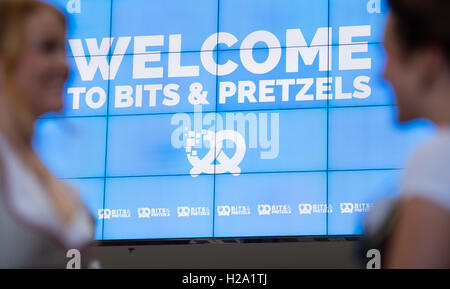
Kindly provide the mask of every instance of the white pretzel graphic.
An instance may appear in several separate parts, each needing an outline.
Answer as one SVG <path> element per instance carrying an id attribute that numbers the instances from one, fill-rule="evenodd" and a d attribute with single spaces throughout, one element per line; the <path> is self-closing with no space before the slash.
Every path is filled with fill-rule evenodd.
<path id="1" fill-rule="evenodd" d="M 242 135 L 235 131 L 231 130 L 222 130 L 221 132 L 215 133 L 211 131 L 204 132 L 205 136 L 204 139 L 210 141 L 210 149 L 203 159 L 201 159 L 197 156 L 195 151 L 191 152 L 191 148 L 188 144 L 186 147 L 187 155 L 189 161 L 193 167 L 190 171 L 191 176 L 195 177 L 202 173 L 211 174 L 219 174 L 229 172 L 236 176 L 240 175 L 241 170 L 238 166 L 242 161 L 246 152 L 246 145 L 245 140 Z M 222 150 L 224 140 L 232 140 L 236 146 L 236 151 L 233 157 L 229 158 Z M 214 165 L 213 163 L 216 158 L 219 164 Z"/>

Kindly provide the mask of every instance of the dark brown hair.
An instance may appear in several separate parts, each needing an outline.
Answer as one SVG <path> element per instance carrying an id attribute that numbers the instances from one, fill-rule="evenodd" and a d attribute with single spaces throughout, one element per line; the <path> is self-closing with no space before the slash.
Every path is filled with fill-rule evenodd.
<path id="1" fill-rule="evenodd" d="M 450 65 L 450 0 L 388 0 L 392 13 L 395 19 L 397 34 L 401 42 L 407 50 L 414 50 L 428 46 L 436 46 L 442 49 L 446 56 Z"/>

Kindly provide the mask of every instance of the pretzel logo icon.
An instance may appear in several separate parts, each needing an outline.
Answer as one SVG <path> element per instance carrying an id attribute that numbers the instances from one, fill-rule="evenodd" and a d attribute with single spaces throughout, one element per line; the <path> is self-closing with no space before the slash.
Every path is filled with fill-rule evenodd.
<path id="1" fill-rule="evenodd" d="M 110 219 L 112 214 L 111 210 L 109 209 L 99 209 L 98 212 L 99 219 Z"/>
<path id="2" fill-rule="evenodd" d="M 271 211 L 271 209 L 270 205 L 258 205 L 258 214 L 261 215 L 270 215 Z"/>
<path id="3" fill-rule="evenodd" d="M 306 214 L 311 214 L 312 212 L 312 205 L 307 203 L 303 204 L 299 204 L 298 206 L 299 210 L 299 212 L 301 215 Z"/>
<path id="4" fill-rule="evenodd" d="M 219 216 L 230 216 L 231 209 L 230 206 L 219 206 L 217 207 L 218 215 Z"/>
<path id="5" fill-rule="evenodd" d="M 340 209 L 342 214 L 347 213 L 348 213 L 352 214 L 354 209 L 354 205 L 351 203 L 340 203 Z"/>
<path id="6" fill-rule="evenodd" d="M 150 218 L 150 212 L 151 214 L 150 208 L 138 208 L 138 218 Z"/>
<path id="7" fill-rule="evenodd" d="M 186 141 L 186 146 L 187 158 L 193 167 L 190 171 L 191 176 L 195 177 L 202 173 L 211 174 L 220 174 L 229 172 L 235 176 L 240 176 L 241 170 L 238 165 L 242 162 L 246 152 L 246 145 L 244 137 L 239 133 L 233 130 L 223 130 L 216 133 L 210 131 L 202 130 L 202 133 L 195 133 L 194 131 L 190 131 L 186 134 L 188 137 Z M 209 151 L 204 158 L 200 159 L 196 150 L 192 150 L 192 149 L 202 136 L 205 140 L 209 142 Z M 223 150 L 223 141 L 230 140 L 234 142 L 236 149 L 234 156 L 228 157 Z"/>
<path id="8" fill-rule="evenodd" d="M 182 206 L 184 207 L 177 207 L 178 218 L 179 217 L 189 217 L 190 213 L 190 211 L 189 207 Z"/>

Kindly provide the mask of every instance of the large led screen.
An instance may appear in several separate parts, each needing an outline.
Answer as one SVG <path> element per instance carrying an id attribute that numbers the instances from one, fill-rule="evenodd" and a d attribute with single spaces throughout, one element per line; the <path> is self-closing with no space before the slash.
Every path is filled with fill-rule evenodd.
<path id="1" fill-rule="evenodd" d="M 396 104 L 392 89 L 382 78 L 385 59 L 383 34 L 388 8 L 384 0 L 48 0 L 68 16 L 67 58 L 72 71 L 64 94 L 65 108 L 62 112 L 45 115 L 37 122 L 34 146 L 46 164 L 58 178 L 76 187 L 97 220 L 96 240 L 217 238 L 357 235 L 363 232 L 363 217 L 380 199 L 398 196 L 397 184 L 412 153 L 433 135 L 434 127 L 422 121 L 401 125 L 396 124 Z"/>

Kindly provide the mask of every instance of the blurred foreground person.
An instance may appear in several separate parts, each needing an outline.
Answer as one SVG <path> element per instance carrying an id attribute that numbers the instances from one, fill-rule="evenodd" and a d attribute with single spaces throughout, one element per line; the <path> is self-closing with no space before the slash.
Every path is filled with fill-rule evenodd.
<path id="1" fill-rule="evenodd" d="M 416 152 L 407 167 L 401 187 L 402 194 L 397 203 L 385 211 L 389 214 L 380 213 L 380 209 L 375 208 L 373 212 L 369 213 L 366 220 L 366 232 L 369 242 L 368 246 L 381 248 L 382 268 L 450 268 L 450 0 L 389 0 L 391 10 L 386 28 L 385 45 L 387 60 L 384 76 L 392 85 L 395 92 L 398 106 L 398 118 L 401 123 L 420 118 L 425 118 L 433 122 L 437 127 L 437 136 Z M 378 221 L 384 214 L 384 222 Z"/>
<path id="2" fill-rule="evenodd" d="M 33 128 L 36 120 L 45 113 L 60 111 L 63 107 L 63 91 L 69 72 L 66 56 L 65 38 L 66 20 L 62 13 L 49 5 L 34 0 L 0 0 L 0 268 L 66 268 L 66 264 L 69 260 L 66 256 L 68 249 L 77 249 L 81 251 L 81 261 L 88 259 L 82 254 L 93 243 L 94 229 L 94 219 L 82 203 L 74 190 L 56 179 L 41 162 L 32 147 Z"/>

